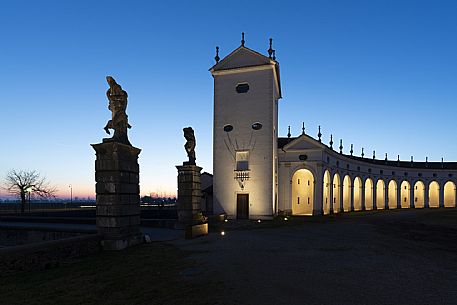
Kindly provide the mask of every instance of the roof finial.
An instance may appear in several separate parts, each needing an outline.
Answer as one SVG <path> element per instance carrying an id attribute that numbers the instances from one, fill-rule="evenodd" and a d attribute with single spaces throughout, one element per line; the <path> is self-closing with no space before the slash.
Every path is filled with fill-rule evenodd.
<path id="1" fill-rule="evenodd" d="M 306 134 L 305 133 L 305 124 L 306 123 L 302 122 L 302 135 Z"/>
<path id="2" fill-rule="evenodd" d="M 385 153 L 385 161 L 389 160 L 388 159 L 388 155 L 389 154 Z"/>
<path id="3" fill-rule="evenodd" d="M 321 138 L 322 134 L 321 131 L 321 127 L 319 124 L 318 129 L 318 141 L 321 142 Z"/>
<path id="4" fill-rule="evenodd" d="M 413 156 L 411 156 L 411 162 L 415 162 L 413 160 Z"/>
<path id="5" fill-rule="evenodd" d="M 245 43 L 245 36 L 244 32 L 242 32 L 242 36 L 241 45 L 242 46 L 244 47 Z"/>
<path id="6" fill-rule="evenodd" d="M 333 148 L 333 137 L 331 133 L 330 139 L 330 143 L 329 141 L 330 147 L 332 150 Z"/>
<path id="7" fill-rule="evenodd" d="M 339 145 L 340 154 L 342 154 L 343 150 L 343 141 L 344 140 L 340 139 L 340 147 Z"/>
<path id="8" fill-rule="evenodd" d="M 400 162 L 400 155 L 398 153 L 397 157 L 397 161 Z"/>
<path id="9" fill-rule="evenodd" d="M 290 130 L 290 126 L 288 126 L 288 132 L 287 137 L 290 138 L 291 136 Z"/>
<path id="10" fill-rule="evenodd" d="M 216 63 L 218 63 L 220 59 L 219 54 L 219 48 L 220 47 L 216 46 L 216 54 L 215 59 Z"/>
<path id="11" fill-rule="evenodd" d="M 350 155 L 353 156 L 353 144 L 351 144 Z"/>
<path id="12" fill-rule="evenodd" d="M 272 57 L 273 52 L 272 45 L 272 38 L 270 38 L 269 41 L 269 47 L 268 52 L 270 60 Z"/>
<path id="13" fill-rule="evenodd" d="M 361 157 L 364 158 L 364 148 L 362 147 Z"/>
<path id="14" fill-rule="evenodd" d="M 375 150 L 373 150 L 373 159 L 375 159 Z"/>
<path id="15" fill-rule="evenodd" d="M 276 60 L 275 50 L 273 50 L 273 58 L 271 59 Z"/>

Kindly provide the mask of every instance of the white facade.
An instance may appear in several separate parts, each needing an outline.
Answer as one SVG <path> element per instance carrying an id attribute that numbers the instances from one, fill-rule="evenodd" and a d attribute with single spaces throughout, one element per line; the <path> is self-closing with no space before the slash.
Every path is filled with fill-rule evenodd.
<path id="1" fill-rule="evenodd" d="M 215 214 L 225 212 L 231 218 L 270 218 L 277 212 L 277 183 L 275 174 L 277 170 L 277 115 L 278 101 L 280 97 L 279 76 L 279 68 L 276 62 L 243 46 L 241 46 L 216 65 L 210 70 L 214 78 L 214 119 L 213 164 L 214 176 L 213 185 Z M 248 206 L 239 206 L 246 203 Z"/>
<path id="2" fill-rule="evenodd" d="M 213 160 L 214 178 L 213 182 L 214 204 L 214 213 L 226 213 L 229 218 L 241 218 L 260 219 L 271 218 L 279 213 L 301 215 L 319 215 L 362 210 L 434 207 L 456 207 L 457 162 L 414 162 L 379 160 L 343 154 L 313 138 L 305 134 L 295 138 L 277 138 L 278 100 L 282 97 L 279 76 L 279 64 L 274 60 L 241 46 L 209 70 L 214 78 L 214 99 Z"/>

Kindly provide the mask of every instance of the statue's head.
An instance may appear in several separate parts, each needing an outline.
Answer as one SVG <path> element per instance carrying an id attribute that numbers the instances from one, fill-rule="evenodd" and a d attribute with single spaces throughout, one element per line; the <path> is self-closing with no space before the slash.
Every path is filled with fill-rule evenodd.
<path id="1" fill-rule="evenodd" d="M 109 85 L 111 86 L 116 83 L 116 82 L 113 77 L 109 76 L 106 76 L 106 79 Z"/>
<path id="2" fill-rule="evenodd" d="M 194 136 L 194 129 L 193 131 L 192 127 L 185 127 L 187 128 L 183 128 L 184 136 L 187 140 L 192 139 Z"/>

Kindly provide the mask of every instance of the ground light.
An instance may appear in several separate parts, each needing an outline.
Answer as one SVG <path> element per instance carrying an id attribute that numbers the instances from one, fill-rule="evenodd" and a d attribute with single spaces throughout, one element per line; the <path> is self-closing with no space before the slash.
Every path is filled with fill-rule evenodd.
<path id="1" fill-rule="evenodd" d="M 260 223 L 261 221 L 262 220 L 258 219 L 257 222 Z"/>
<path id="2" fill-rule="evenodd" d="M 221 235 L 224 236 L 225 236 L 225 231 L 221 231 Z"/>
<path id="3" fill-rule="evenodd" d="M 284 220 L 287 221 L 288 219 L 289 218 L 285 217 Z"/>
<path id="4" fill-rule="evenodd" d="M 228 219 L 225 219 L 224 222 L 228 222 Z"/>

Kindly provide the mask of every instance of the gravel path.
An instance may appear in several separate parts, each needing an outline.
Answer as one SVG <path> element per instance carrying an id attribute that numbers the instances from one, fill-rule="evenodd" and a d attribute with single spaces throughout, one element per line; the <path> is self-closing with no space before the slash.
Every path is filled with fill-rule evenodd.
<path id="1" fill-rule="evenodd" d="M 363 215 L 349 214 L 332 217 L 323 217 L 316 221 L 309 218 L 296 220 L 275 228 L 264 228 L 269 225 L 263 222 L 256 228 L 227 231 L 225 236 L 215 233 L 195 240 L 178 240 L 171 243 L 184 250 L 192 251 L 191 258 L 197 261 L 198 268 L 189 271 L 188 276 L 197 283 L 199 279 L 211 277 L 221 289 L 214 296 L 214 304 L 429 304 L 457 304 L 457 209 L 435 210 L 374 212 Z"/>

